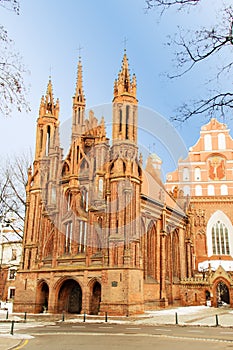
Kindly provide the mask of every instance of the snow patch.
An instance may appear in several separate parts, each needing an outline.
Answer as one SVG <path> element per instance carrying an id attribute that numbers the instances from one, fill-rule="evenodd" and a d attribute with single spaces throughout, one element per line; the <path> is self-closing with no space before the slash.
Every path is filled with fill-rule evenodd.
<path id="1" fill-rule="evenodd" d="M 205 311 L 205 309 L 209 309 L 209 307 L 205 306 L 190 306 L 188 307 L 181 307 L 169 309 L 160 310 L 152 311 L 145 311 L 147 312 L 145 313 L 152 317 L 154 316 L 173 315 L 176 313 L 179 315 L 187 315 Z"/>

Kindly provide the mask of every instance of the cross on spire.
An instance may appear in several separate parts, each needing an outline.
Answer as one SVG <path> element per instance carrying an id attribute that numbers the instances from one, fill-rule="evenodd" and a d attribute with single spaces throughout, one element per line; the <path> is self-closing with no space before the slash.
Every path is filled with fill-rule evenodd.
<path id="1" fill-rule="evenodd" d="M 83 48 L 83 46 L 82 48 L 80 44 L 78 48 L 79 54 L 79 61 L 81 58 L 81 51 Z"/>
<path id="2" fill-rule="evenodd" d="M 126 44 L 128 40 L 125 36 L 124 39 L 122 43 L 124 44 L 124 51 L 126 51 Z"/>
<path id="3" fill-rule="evenodd" d="M 51 79 L 52 73 L 52 66 L 50 64 L 49 69 L 49 79 Z"/>
<path id="4" fill-rule="evenodd" d="M 148 145 L 149 153 L 150 154 L 154 153 L 155 151 L 155 144 L 154 141 L 152 145 L 150 144 Z"/>

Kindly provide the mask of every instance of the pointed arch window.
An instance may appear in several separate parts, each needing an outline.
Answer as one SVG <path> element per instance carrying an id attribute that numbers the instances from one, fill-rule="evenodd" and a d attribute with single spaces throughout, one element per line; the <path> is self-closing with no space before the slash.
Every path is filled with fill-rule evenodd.
<path id="1" fill-rule="evenodd" d="M 98 217 L 98 222 L 96 232 L 96 242 L 94 244 L 96 245 L 97 251 L 101 251 L 102 247 L 102 241 L 101 243 L 102 235 L 103 223 L 103 219 L 102 217 Z"/>
<path id="2" fill-rule="evenodd" d="M 50 125 L 48 125 L 47 128 L 47 132 L 46 147 L 46 156 L 48 155 L 50 146 L 51 129 Z"/>
<path id="3" fill-rule="evenodd" d="M 173 270 L 173 276 L 175 277 L 179 277 L 180 269 L 180 258 L 179 253 L 180 255 L 179 248 L 179 238 L 177 230 L 172 233 L 172 252 Z"/>
<path id="4" fill-rule="evenodd" d="M 229 240 L 229 234 L 228 229 L 221 221 L 217 221 L 217 223 L 212 226 L 211 234 L 212 236 L 212 243 L 213 255 L 229 255 L 230 253 Z"/>
<path id="5" fill-rule="evenodd" d="M 148 227 L 147 234 L 147 247 L 146 245 L 147 253 L 147 259 L 146 257 L 147 265 L 147 275 L 153 278 L 156 278 L 157 267 L 156 260 L 156 254 L 155 254 L 157 243 L 157 238 L 156 223 L 151 221 Z"/>
<path id="6" fill-rule="evenodd" d="M 64 252 L 68 254 L 69 253 L 71 253 L 72 243 L 72 233 L 73 225 L 72 221 L 65 224 L 65 243 Z"/>
<path id="7" fill-rule="evenodd" d="M 86 250 L 87 231 L 87 225 L 86 221 L 80 220 L 79 219 L 77 224 L 78 238 L 78 253 L 84 253 Z"/>
<path id="8" fill-rule="evenodd" d="M 120 109 L 119 112 L 119 132 L 122 132 L 122 109 Z"/>
<path id="9" fill-rule="evenodd" d="M 132 124 L 133 128 L 133 140 L 136 141 L 136 123 L 135 110 L 133 112 L 133 126 Z"/>
<path id="10" fill-rule="evenodd" d="M 81 204 L 82 208 L 86 211 L 88 211 L 88 192 L 86 188 L 83 188 L 81 192 Z"/>
<path id="11" fill-rule="evenodd" d="M 125 138 L 128 139 L 129 137 L 129 112 L 130 108 L 127 104 L 126 109 L 126 133 Z"/>
<path id="12" fill-rule="evenodd" d="M 71 192 L 68 192 L 66 200 L 67 200 L 67 210 L 70 210 L 71 206 L 72 196 Z"/>
<path id="13" fill-rule="evenodd" d="M 43 129 L 41 129 L 40 132 L 40 150 L 42 150 L 43 144 Z"/>
<path id="14" fill-rule="evenodd" d="M 56 203 L 56 186 L 54 185 L 52 185 L 51 194 L 51 203 L 54 204 Z"/>
<path id="15" fill-rule="evenodd" d="M 98 181 L 98 196 L 99 198 L 103 198 L 103 185 L 104 187 L 103 183 L 104 185 L 103 179 L 101 176 Z"/>
<path id="16" fill-rule="evenodd" d="M 232 255 L 233 251 L 232 247 L 233 241 L 233 229 L 231 221 L 225 213 L 219 210 L 217 210 L 211 217 L 208 222 L 207 227 L 207 244 L 208 256 L 217 255 Z"/>

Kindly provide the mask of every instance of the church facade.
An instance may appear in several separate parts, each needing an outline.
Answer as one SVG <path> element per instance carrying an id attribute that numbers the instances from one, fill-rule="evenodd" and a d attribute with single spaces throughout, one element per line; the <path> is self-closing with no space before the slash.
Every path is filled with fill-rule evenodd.
<path id="1" fill-rule="evenodd" d="M 121 68 L 114 84 L 112 107 L 112 141 L 107 138 L 104 119 L 98 120 L 92 111 L 86 116 L 86 104 L 82 79 L 82 66 L 79 59 L 72 113 L 72 136 L 68 154 L 63 157 L 59 136 L 59 100 L 54 100 L 51 79 L 48 84 L 46 95 L 42 97 L 37 122 L 36 147 L 34 163 L 28 174 L 26 217 L 21 266 L 17 273 L 14 311 L 41 312 L 45 310 L 51 313 L 78 313 L 124 315 L 138 314 L 150 309 L 172 305 L 205 304 L 208 299 L 216 305 L 223 290 L 229 304 L 233 304 L 231 272 L 224 264 L 211 265 L 210 261 L 231 261 L 232 234 L 231 213 L 232 199 L 231 172 L 232 152 L 231 139 L 224 125 L 214 121 L 220 129 L 219 143 L 226 148 L 219 151 L 206 150 L 208 156 L 202 152 L 203 141 L 196 145 L 188 166 L 183 163 L 179 165 L 186 174 L 198 177 L 201 173 L 200 181 L 194 185 L 191 179 L 180 181 L 180 169 L 169 175 L 165 187 L 159 176 L 160 159 L 150 154 L 144 170 L 141 156 L 138 151 L 137 134 L 138 103 L 136 94 L 137 86 L 135 74 L 131 77 L 126 53 L 124 53 Z M 208 131 L 209 136 L 215 127 L 210 123 Z M 199 170 L 193 170 L 193 163 L 198 164 Z M 203 186 L 202 190 L 197 190 L 195 186 Z"/>
<path id="2" fill-rule="evenodd" d="M 214 306 L 223 303 L 229 304 L 233 307 L 233 278 L 233 226 L 232 228 L 233 218 L 232 212 L 233 206 L 233 141 L 225 124 L 219 122 L 213 118 L 210 122 L 202 127 L 200 133 L 200 137 L 195 145 L 191 147 L 187 158 L 179 160 L 177 170 L 167 175 L 166 189 L 171 192 L 175 197 L 190 196 L 190 201 L 188 213 L 191 230 L 193 257 L 192 269 L 194 278 L 186 283 L 188 290 L 185 291 L 188 300 L 188 294 L 193 288 L 196 300 L 200 300 L 203 289 L 205 289 L 205 297 L 210 300 Z M 198 275 L 203 274 L 202 282 Z"/>

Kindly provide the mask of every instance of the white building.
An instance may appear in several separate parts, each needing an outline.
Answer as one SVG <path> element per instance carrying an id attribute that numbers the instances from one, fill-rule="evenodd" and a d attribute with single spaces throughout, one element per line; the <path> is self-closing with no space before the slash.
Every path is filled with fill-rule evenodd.
<path id="1" fill-rule="evenodd" d="M 14 285 L 16 275 L 20 262 L 22 251 L 22 232 L 14 231 L 12 227 L 7 227 L 3 224 L 1 224 L 0 241 L 0 292 L 1 308 L 6 308 L 11 309 L 9 303 L 11 304 L 13 302 L 15 294 L 15 283 Z"/>

